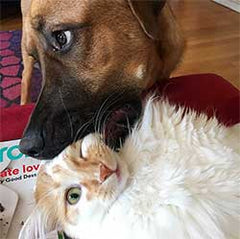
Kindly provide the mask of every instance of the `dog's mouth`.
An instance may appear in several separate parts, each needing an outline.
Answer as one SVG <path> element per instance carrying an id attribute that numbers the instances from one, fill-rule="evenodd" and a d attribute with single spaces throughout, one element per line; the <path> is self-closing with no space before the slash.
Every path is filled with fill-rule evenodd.
<path id="1" fill-rule="evenodd" d="M 141 99 L 140 97 L 132 94 L 132 96 L 125 97 L 113 106 L 113 105 L 103 113 L 100 112 L 104 108 L 95 104 L 95 108 L 92 112 L 91 107 L 95 103 L 91 102 L 87 102 L 85 106 L 77 104 L 70 109 L 58 109 L 52 114 L 48 115 L 43 109 L 46 105 L 38 103 L 34 111 L 28 126 L 20 143 L 20 148 L 21 152 L 38 159 L 49 159 L 53 158 L 57 155 L 68 145 L 82 138 L 91 133 L 97 132 L 103 134 L 106 144 L 113 149 L 116 150 L 120 147 L 130 132 L 133 126 L 140 115 L 142 106 Z"/>
<path id="2" fill-rule="evenodd" d="M 139 105 L 133 104 L 126 104 L 121 107 L 117 108 L 113 110 L 112 111 L 107 119 L 106 123 L 104 127 L 103 133 L 105 140 L 106 144 L 110 147 L 116 150 L 120 148 L 124 141 L 127 136 L 128 136 L 136 121 L 139 117 L 141 112 L 141 106 Z"/>

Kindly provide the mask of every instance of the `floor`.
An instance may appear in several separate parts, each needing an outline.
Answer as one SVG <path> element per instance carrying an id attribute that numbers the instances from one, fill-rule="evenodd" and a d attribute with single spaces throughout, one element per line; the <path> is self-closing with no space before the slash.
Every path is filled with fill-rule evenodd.
<path id="1" fill-rule="evenodd" d="M 173 76 L 178 76 L 186 74 L 203 73 L 209 72 L 219 74 L 229 81 L 238 88 L 240 88 L 240 14 L 215 3 L 210 0 L 169 0 L 169 1 L 180 24 L 186 40 L 186 48 L 184 56 L 179 66 L 173 74 Z M 4 30 L 21 29 L 21 17 L 15 14 L 0 21 L 0 30 Z"/>
<path id="2" fill-rule="evenodd" d="M 172 74 L 175 76 L 194 73 L 202 73 L 209 72 L 219 74 L 229 81 L 238 88 L 240 87 L 240 14 L 213 2 L 209 0 L 170 0 L 176 16 L 181 26 L 186 40 L 186 50 L 182 61 L 177 70 Z"/>

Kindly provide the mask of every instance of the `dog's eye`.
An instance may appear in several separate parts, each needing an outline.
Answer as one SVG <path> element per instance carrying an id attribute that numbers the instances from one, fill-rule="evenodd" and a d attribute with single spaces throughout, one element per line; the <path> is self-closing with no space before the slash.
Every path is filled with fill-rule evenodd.
<path id="1" fill-rule="evenodd" d="M 71 31 L 67 30 L 65 31 L 56 31 L 52 33 L 54 39 L 53 44 L 53 49 L 56 51 L 62 50 L 67 48 L 70 44 L 72 39 L 72 35 Z"/>
<path id="2" fill-rule="evenodd" d="M 79 187 L 74 187 L 70 188 L 67 192 L 66 197 L 67 202 L 71 205 L 73 205 L 78 204 L 76 203 L 80 200 L 81 196 L 81 188 Z"/>

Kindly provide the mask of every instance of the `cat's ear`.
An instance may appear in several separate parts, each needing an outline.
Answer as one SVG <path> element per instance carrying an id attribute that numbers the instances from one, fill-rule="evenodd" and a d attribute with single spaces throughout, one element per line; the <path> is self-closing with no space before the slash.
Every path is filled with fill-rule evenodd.
<path id="1" fill-rule="evenodd" d="M 67 147 L 65 150 L 65 154 L 75 158 L 75 159 L 79 159 L 77 158 L 81 159 L 82 157 L 82 150 L 81 148 L 82 140 L 78 140 L 80 141 L 75 142 Z"/>
<path id="2" fill-rule="evenodd" d="M 90 147 L 96 145 L 100 145 L 102 143 L 101 136 L 100 134 L 96 133 L 92 134 L 87 135 L 82 141 L 81 144 L 81 153 L 83 158 L 87 159 L 88 155 L 88 151 Z"/>
<path id="3" fill-rule="evenodd" d="M 159 30 L 158 17 L 160 13 L 166 2 L 166 0 L 127 0 L 129 6 L 134 16 L 139 23 L 145 34 L 150 38 L 154 40 L 158 40 L 159 36 Z"/>
<path id="4" fill-rule="evenodd" d="M 72 144 L 65 149 L 66 154 L 70 155 L 73 157 L 81 159 L 86 160 L 88 156 L 88 151 L 90 147 L 94 145 L 98 145 L 102 142 L 101 137 L 101 135 L 97 133 L 93 133 L 95 134 L 90 134 L 85 137 L 81 140 L 79 140 L 76 142 Z"/>

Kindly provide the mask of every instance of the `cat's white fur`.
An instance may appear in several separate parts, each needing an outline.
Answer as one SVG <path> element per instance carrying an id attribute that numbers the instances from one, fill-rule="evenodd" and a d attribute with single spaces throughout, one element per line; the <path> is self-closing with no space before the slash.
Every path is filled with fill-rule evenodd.
<path id="1" fill-rule="evenodd" d="M 135 128 L 124 144 L 119 154 L 119 162 L 126 163 L 128 170 L 122 168 L 122 174 L 128 178 L 122 192 L 115 200 L 103 201 L 94 200 L 90 202 L 82 203 L 78 205 L 85 214 L 74 226 L 69 224 L 63 225 L 64 229 L 70 237 L 82 239 L 219 239 L 240 239 L 240 147 L 239 143 L 240 135 L 240 124 L 228 128 L 219 124 L 216 118 L 209 119 L 203 114 L 199 115 L 192 111 L 185 111 L 182 107 L 171 106 L 168 102 L 149 99 L 145 107 L 142 120 Z M 83 148 L 91 144 L 92 137 L 88 137 L 83 144 Z M 57 157 L 52 164 L 65 163 Z"/>

